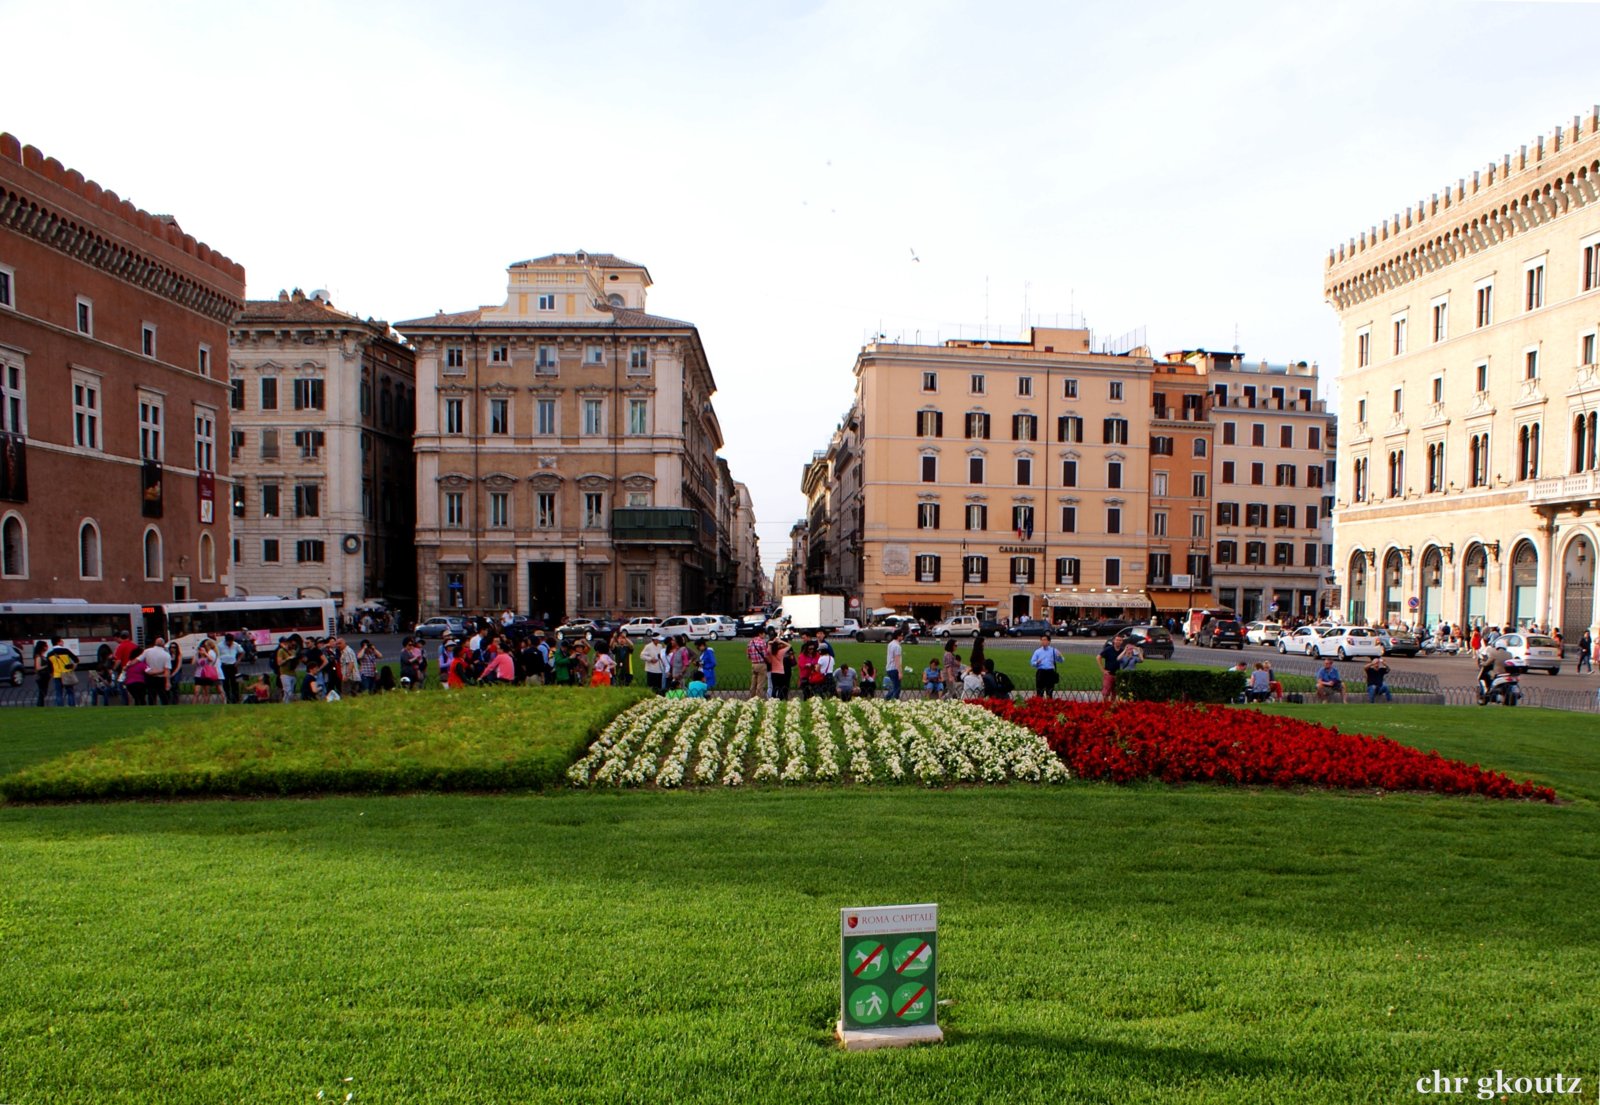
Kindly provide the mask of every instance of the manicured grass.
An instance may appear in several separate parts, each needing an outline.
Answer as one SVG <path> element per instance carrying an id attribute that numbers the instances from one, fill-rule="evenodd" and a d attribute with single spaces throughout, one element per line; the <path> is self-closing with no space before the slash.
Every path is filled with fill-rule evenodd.
<path id="1" fill-rule="evenodd" d="M 305 793 L 538 787 L 555 782 L 610 719 L 646 692 L 616 688 L 470 688 L 449 692 L 397 692 L 333 702 L 233 707 L 112 708 L 94 711 L 14 710 L 17 720 L 7 728 L 20 733 L 23 764 L 0 779 L 0 794 L 10 801 L 193 796 L 240 796 Z M 68 724 L 85 731 L 102 724 L 112 726 L 113 738 L 41 759 L 37 751 Z"/>
<path id="2" fill-rule="evenodd" d="M 496 796 L 426 795 L 255 801 L 0 807 L 6 890 L 0 898 L 0 1101 L 315 1101 L 487 1101 L 1308 1103 L 1409 1101 L 1426 1073 L 1584 1074 L 1591 1101 L 1593 996 L 1600 981 L 1592 871 L 1600 857 L 1600 766 L 1580 719 L 1529 710 L 1305 707 L 1293 712 L 1363 727 L 1548 782 L 1574 801 L 1562 806 L 1456 799 L 1069 783 L 1061 788 L 578 792 Z M 837 1004 L 838 908 L 922 899 L 940 902 L 944 1046 L 897 1053 L 842 1054 L 828 1040 Z"/>

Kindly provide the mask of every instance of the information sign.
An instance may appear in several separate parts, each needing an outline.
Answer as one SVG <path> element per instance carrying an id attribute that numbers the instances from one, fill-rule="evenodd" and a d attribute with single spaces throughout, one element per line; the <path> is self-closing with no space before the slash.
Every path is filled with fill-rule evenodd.
<path id="1" fill-rule="evenodd" d="M 840 1037 L 849 1047 L 874 1047 L 943 1039 L 937 1024 L 937 904 L 924 904 L 844 909 L 840 912 L 841 958 L 841 990 Z"/>

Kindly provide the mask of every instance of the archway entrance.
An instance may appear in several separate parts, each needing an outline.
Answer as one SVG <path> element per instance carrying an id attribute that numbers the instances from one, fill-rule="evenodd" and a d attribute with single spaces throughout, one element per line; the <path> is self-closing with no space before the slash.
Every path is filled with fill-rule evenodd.
<path id="1" fill-rule="evenodd" d="M 1403 561 L 1399 549 L 1391 549 L 1384 558 L 1383 577 L 1383 606 L 1382 615 L 1385 624 L 1391 624 L 1402 619 L 1404 607 L 1403 580 Z"/>
<path id="2" fill-rule="evenodd" d="M 1350 558 L 1348 569 L 1348 585 L 1347 618 L 1350 623 L 1356 625 L 1365 625 L 1367 621 L 1367 560 L 1364 551 L 1357 550 Z"/>
<path id="3" fill-rule="evenodd" d="M 1577 640 L 1585 629 L 1590 627 L 1593 617 L 1593 600 L 1596 569 L 1595 548 L 1588 538 L 1580 535 L 1567 546 L 1563 568 L 1564 585 L 1561 618 L 1561 628 L 1568 639 Z"/>
<path id="4" fill-rule="evenodd" d="M 1538 557 L 1532 542 L 1523 541 L 1516 546 L 1512 555 L 1510 597 L 1508 624 L 1519 629 L 1535 622 L 1537 618 L 1536 602 L 1537 597 Z"/>
<path id="5" fill-rule="evenodd" d="M 1472 544 L 1467 550 L 1463 560 L 1463 583 L 1462 624 L 1466 627 L 1484 627 L 1487 617 L 1487 576 L 1488 558 L 1486 548 L 1480 544 Z"/>
<path id="6" fill-rule="evenodd" d="M 1442 598 L 1442 576 L 1443 558 L 1441 550 L 1436 546 L 1430 546 L 1424 553 L 1421 566 L 1420 606 L 1419 610 L 1420 624 L 1424 631 L 1430 631 L 1435 625 L 1444 620 L 1445 613 Z"/>

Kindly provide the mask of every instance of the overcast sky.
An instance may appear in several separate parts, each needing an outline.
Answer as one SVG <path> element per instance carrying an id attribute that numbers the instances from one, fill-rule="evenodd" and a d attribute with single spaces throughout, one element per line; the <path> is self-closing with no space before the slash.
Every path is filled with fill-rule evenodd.
<path id="1" fill-rule="evenodd" d="M 393 320 L 503 301 L 507 264 L 554 251 L 610 251 L 650 267 L 650 311 L 697 323 L 710 355 L 731 468 L 753 491 L 769 571 L 803 507 L 799 471 L 849 406 L 853 357 L 866 337 L 1016 336 L 1027 308 L 1041 325 L 1082 315 L 1100 344 L 1141 328 L 1153 350 L 1240 347 L 1250 359 L 1319 361 L 1331 376 L 1339 335 L 1320 283 L 1328 248 L 1600 102 L 1595 56 L 1600 6 L 1580 3 L 1096 3 L 912 2 L 367 4 L 58 3 L 0 1 L 9 94 L 0 126 L 149 210 L 176 214 L 185 229 L 246 266 L 252 298 L 326 287 L 340 308 Z"/>

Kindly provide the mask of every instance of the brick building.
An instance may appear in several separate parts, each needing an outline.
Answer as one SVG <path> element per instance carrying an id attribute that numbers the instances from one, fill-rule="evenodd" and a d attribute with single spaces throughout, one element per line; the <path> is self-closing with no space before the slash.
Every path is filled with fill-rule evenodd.
<path id="1" fill-rule="evenodd" d="M 243 306 L 244 268 L 185 234 L 173 217 L 151 215 L 8 134 L 0 134 L 0 458 L 0 599 L 79 597 L 93 601 L 142 601 L 219 597 L 227 592 L 228 320 Z"/>

